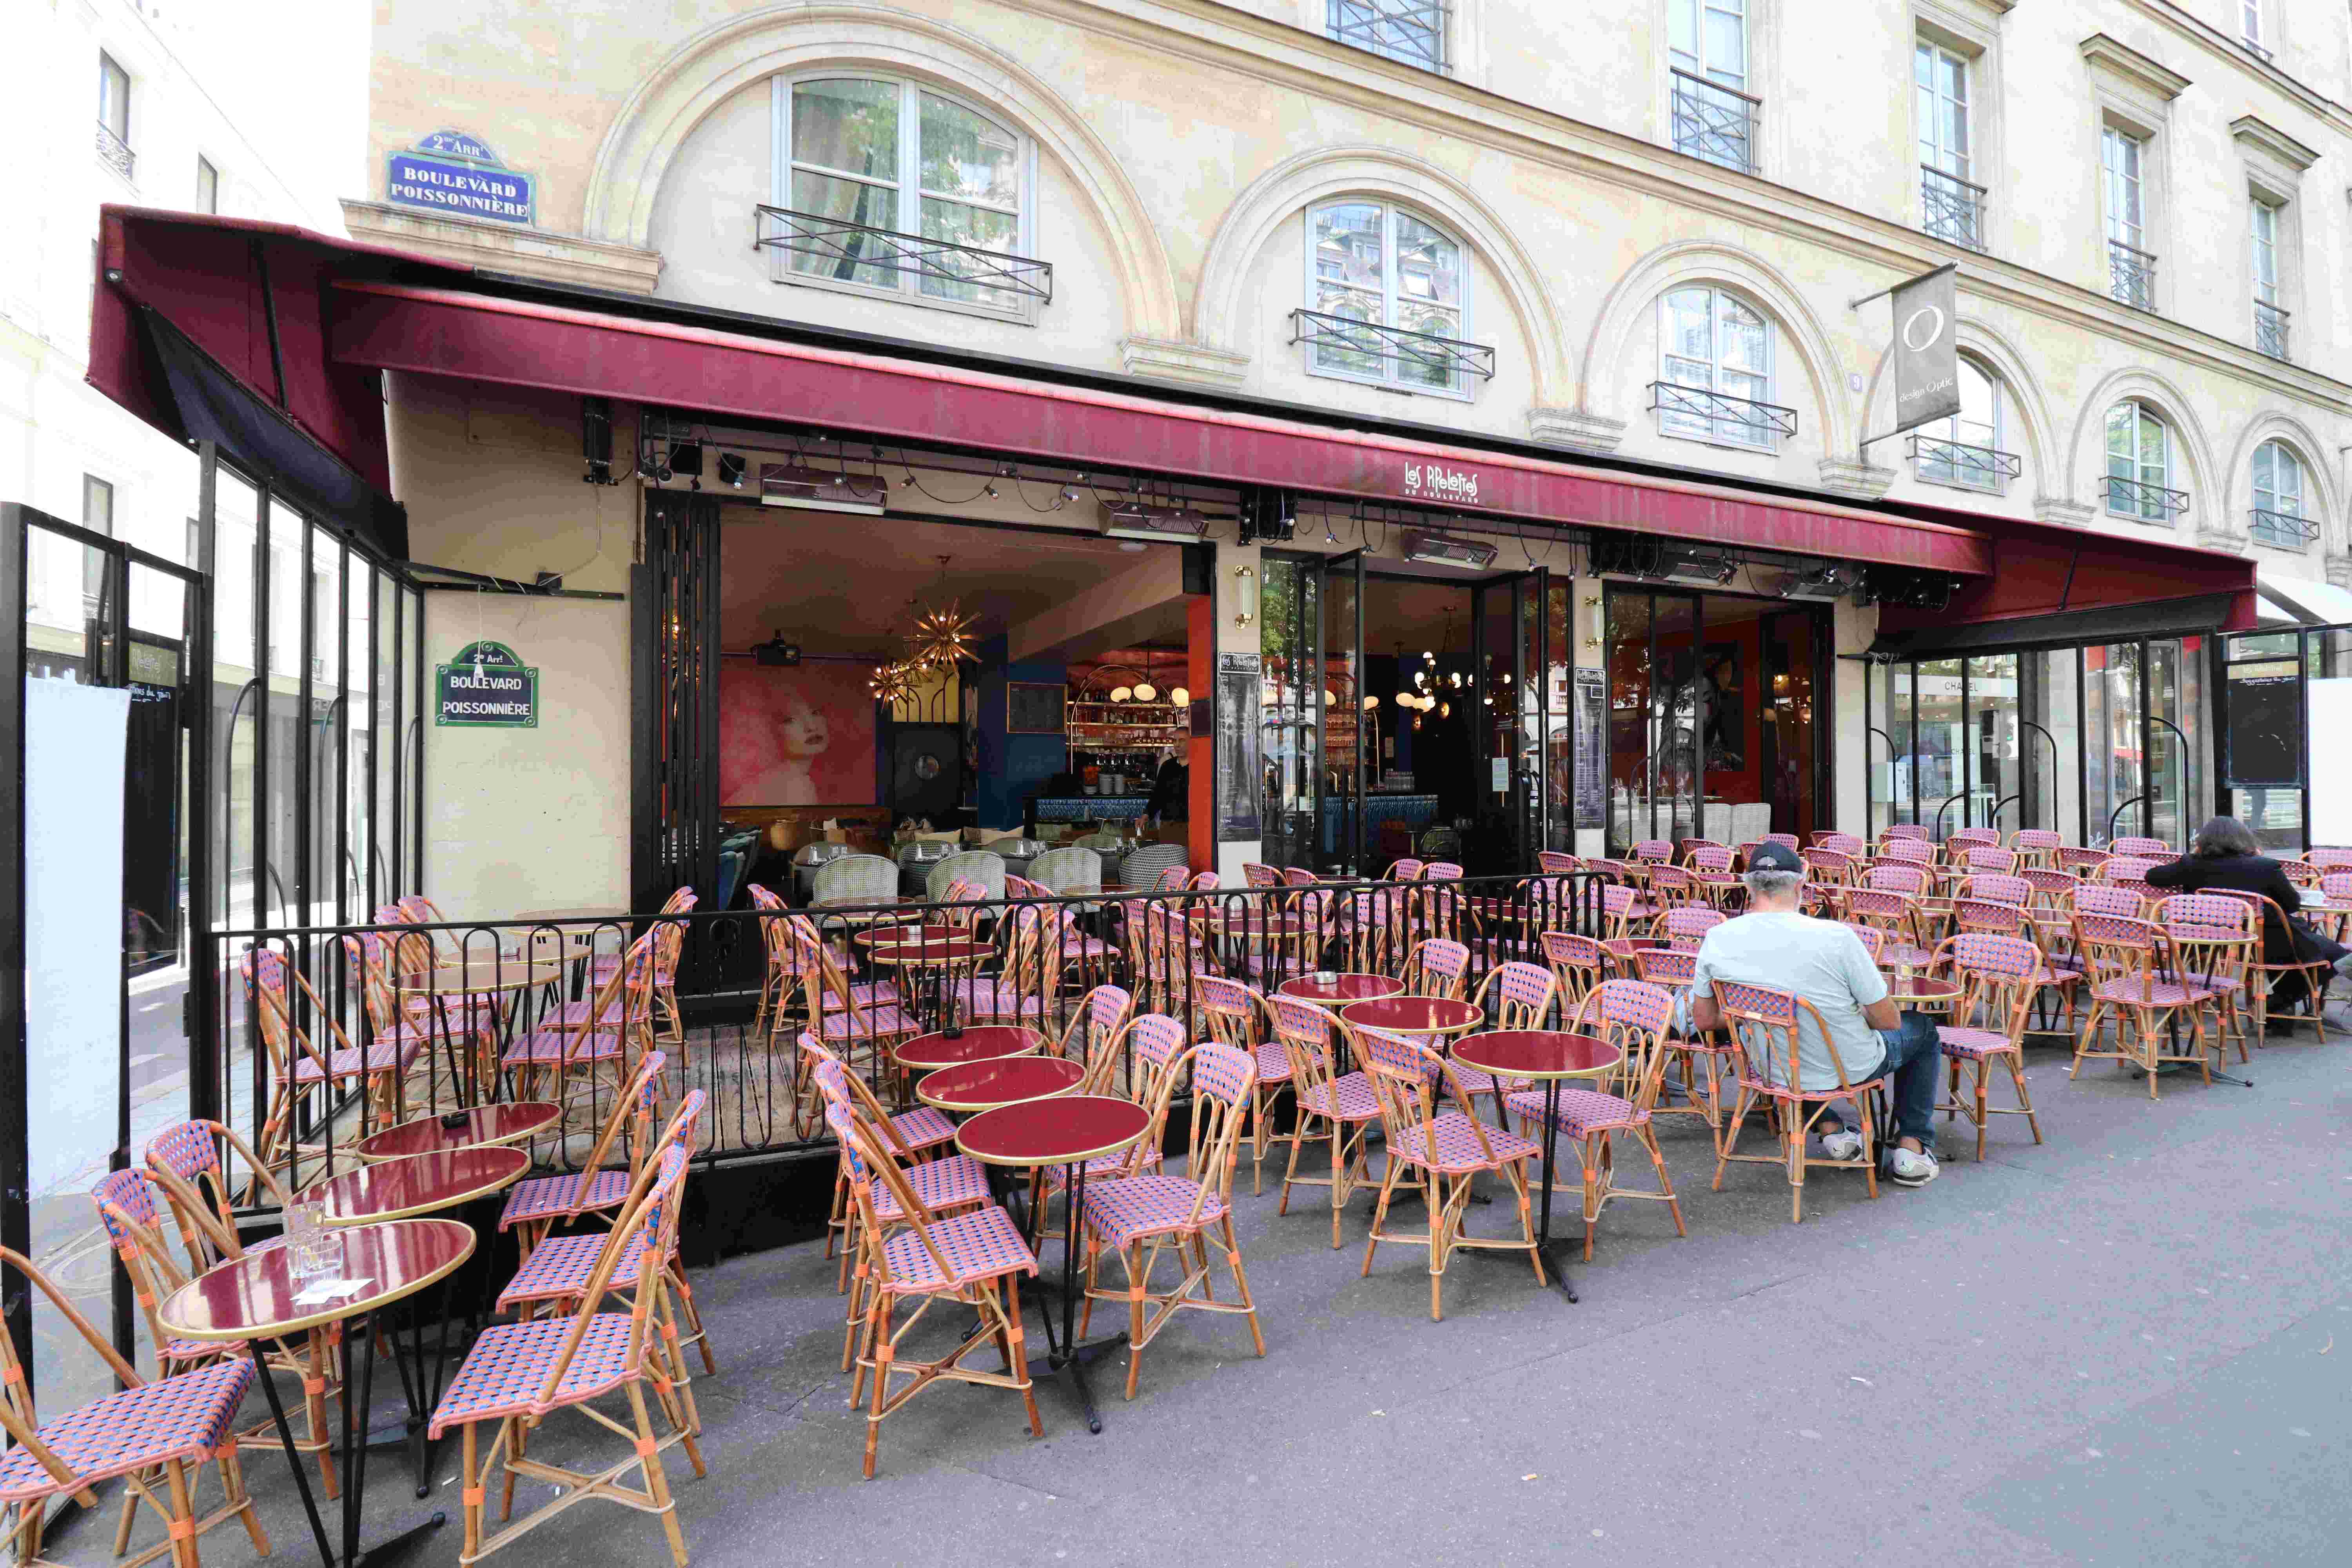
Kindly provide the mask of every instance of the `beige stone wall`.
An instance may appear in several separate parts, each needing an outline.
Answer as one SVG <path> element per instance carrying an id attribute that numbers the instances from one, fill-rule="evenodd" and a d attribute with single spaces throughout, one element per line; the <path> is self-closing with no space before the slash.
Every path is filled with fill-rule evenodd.
<path id="1" fill-rule="evenodd" d="M 628 903 L 630 658 L 626 603 L 435 591 L 426 595 L 425 663 L 436 666 L 478 637 L 504 641 L 540 672 L 540 721 L 535 729 L 424 729 L 427 814 L 425 890 L 452 920 L 509 917 L 521 910 Z M 422 563 L 529 580 L 543 570 L 562 573 L 572 589 L 625 591 L 640 500 L 635 488 L 581 484 L 576 400 L 459 386 L 422 377 L 394 376 L 387 408 L 394 488 L 409 510 L 413 558 Z M 615 430 L 616 450 L 634 442 L 634 431 Z"/>

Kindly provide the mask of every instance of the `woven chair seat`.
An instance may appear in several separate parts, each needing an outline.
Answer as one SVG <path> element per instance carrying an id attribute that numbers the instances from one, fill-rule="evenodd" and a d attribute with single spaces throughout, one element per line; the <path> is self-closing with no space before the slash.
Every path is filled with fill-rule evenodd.
<path id="1" fill-rule="evenodd" d="M 1362 1072 L 1349 1072 L 1328 1085 L 1312 1085 L 1297 1090 L 1297 1100 L 1303 1110 L 1345 1122 L 1376 1120 L 1380 1114 L 1377 1097 Z"/>
<path id="2" fill-rule="evenodd" d="M 2173 1006 L 2195 1005 L 2216 999 L 2220 993 L 2203 984 L 2185 984 L 2172 980 L 2131 978 L 2105 981 L 2092 987 L 2091 995 L 2096 1000 L 2115 1004 L 2148 1006 Z"/>
<path id="3" fill-rule="evenodd" d="M 1082 1206 L 1082 1218 L 1087 1227 L 1117 1247 L 1125 1247 L 1139 1237 L 1195 1230 L 1223 1217 L 1226 1207 L 1213 1190 L 1202 1204 L 1197 1220 L 1192 1219 L 1192 1208 L 1202 1191 L 1198 1184 L 1185 1178 L 1162 1175 L 1144 1175 L 1107 1181 L 1088 1186 Z"/>
<path id="4" fill-rule="evenodd" d="M 527 1179 L 509 1189 L 498 1226 L 501 1231 L 523 1223 L 568 1214 L 580 1185 L 577 1174 L 557 1174 Z M 591 1179 L 583 1210 L 607 1209 L 620 1204 L 627 1195 L 631 1183 L 631 1173 L 624 1169 L 599 1170 Z"/>
<path id="5" fill-rule="evenodd" d="M 541 1028 L 562 1026 L 577 1026 L 590 1019 L 601 999 L 587 999 L 564 1003 L 556 1007 L 542 1009 L 537 1016 Z M 619 1028 L 625 1023 L 625 1008 L 618 1002 L 608 1002 L 603 1014 L 597 1020 L 600 1028 Z"/>
<path id="6" fill-rule="evenodd" d="M 58 1482 L 26 1447 L 12 1445 L 0 1458 L 0 1503 L 23 1503 L 173 1460 L 194 1464 L 208 1460 L 229 1441 L 232 1422 L 256 1373 L 250 1359 L 239 1357 L 118 1393 L 38 1425 L 36 1436 L 74 1476 L 71 1481 Z"/>
<path id="7" fill-rule="evenodd" d="M 1500 1128 L 1486 1126 L 1482 1130 L 1494 1156 L 1490 1161 L 1480 1149 L 1478 1124 L 1461 1111 L 1442 1111 L 1427 1126 L 1409 1129 L 1387 1144 L 1390 1156 L 1446 1175 L 1500 1169 L 1504 1164 L 1540 1155 L 1540 1145 Z"/>
<path id="8" fill-rule="evenodd" d="M 433 1413 L 428 1435 L 436 1439 L 453 1426 L 523 1415 L 541 1415 L 608 1393 L 626 1383 L 636 1373 L 628 1356 L 630 1322 L 626 1313 L 601 1312 L 593 1316 L 552 1398 L 542 1403 L 538 1396 L 576 1320 L 567 1316 L 490 1326 L 480 1334 Z"/>
<path id="9" fill-rule="evenodd" d="M 1259 1086 L 1292 1081 L 1293 1069 L 1286 1049 L 1278 1042 L 1257 1046 L 1254 1053 Z"/>
<path id="10" fill-rule="evenodd" d="M 2230 995 L 2243 990 L 2245 984 L 2243 977 L 2199 974 L 2192 970 L 2185 978 L 2187 984 L 2206 989 L 2221 995 Z M 2160 970 L 2158 974 L 2168 983 L 2181 983 L 2184 977 L 2175 971 Z"/>
<path id="11" fill-rule="evenodd" d="M 1474 1097 L 1496 1092 L 1496 1081 L 1491 1073 L 1465 1065 L 1455 1065 L 1453 1076 L 1465 1096 Z M 1515 1079 L 1502 1079 L 1501 1091 L 1507 1094 L 1524 1089 L 1529 1086 L 1529 1080 Z"/>
<path id="12" fill-rule="evenodd" d="M 297 1085 L 331 1079 L 337 1081 L 375 1074 L 406 1070 L 425 1049 L 425 1043 L 421 1037 L 374 1042 L 364 1047 L 338 1048 L 330 1053 L 324 1068 L 316 1058 L 305 1055 L 295 1061 L 292 1078 Z"/>
<path id="13" fill-rule="evenodd" d="M 607 1061 L 618 1059 L 625 1055 L 625 1041 L 619 1030 L 591 1029 L 583 1039 L 572 1031 L 550 1029 L 534 1032 L 509 1047 L 499 1060 L 502 1067 Z"/>
<path id="14" fill-rule="evenodd" d="M 528 1262 L 513 1277 L 499 1296 L 498 1306 L 501 1312 L 526 1302 L 576 1300 L 590 1284 L 610 1233 L 593 1233 L 547 1238 L 532 1250 Z M 635 1279 L 645 1251 L 645 1239 L 642 1230 L 627 1243 L 612 1277 L 618 1282 Z"/>
<path id="15" fill-rule="evenodd" d="M 1085 1163 L 1084 1171 L 1090 1185 L 1096 1178 L 1116 1179 L 1125 1177 L 1130 1152 L 1122 1151 L 1096 1157 Z M 1049 1191 L 1060 1192 L 1066 1184 L 1066 1167 L 1056 1165 L 1045 1167 L 1045 1183 Z M 1141 1164 L 1148 1170 L 1156 1170 L 1164 1163 L 1161 1152 L 1155 1149 L 1145 1152 Z"/>
<path id="16" fill-rule="evenodd" d="M 1023 1272 L 1034 1276 L 1037 1269 L 1035 1257 L 1003 1208 L 995 1205 L 934 1222 L 925 1228 L 953 1273 L 944 1277 L 919 1234 L 910 1229 L 887 1239 L 883 1245 L 885 1274 L 881 1288 L 893 1294 L 928 1293 Z"/>
<path id="17" fill-rule="evenodd" d="M 843 1040 L 860 1041 L 913 1036 L 925 1032 L 922 1024 L 913 1014 L 895 1005 L 882 1005 L 843 1011 L 833 1007 L 824 1012 L 816 1029 L 821 1040 L 827 1043 Z"/>
<path id="18" fill-rule="evenodd" d="M 1044 1017 L 1046 1006 L 1045 999 L 1038 994 L 1025 994 L 1013 984 L 994 978 L 975 977 L 955 988 L 958 1006 L 967 1017 L 1032 1019 Z"/>
<path id="19" fill-rule="evenodd" d="M 946 1114 L 931 1107 L 921 1107 L 890 1116 L 889 1126 L 898 1143 L 912 1152 L 953 1142 L 956 1126 Z"/>
<path id="20" fill-rule="evenodd" d="M 1942 1051 L 1946 1056 L 1979 1061 L 1999 1055 L 2021 1054 L 2018 1045 L 1998 1031 L 1965 1026 L 1939 1026 L 1937 1032 Z"/>
<path id="21" fill-rule="evenodd" d="M 969 1156 L 960 1153 L 901 1168 L 919 1203 L 930 1212 L 959 1208 L 989 1199 L 990 1191 L 986 1169 Z M 897 1197 L 886 1184 L 877 1183 L 873 1194 L 874 1216 L 878 1224 L 902 1220 L 906 1215 Z"/>
<path id="22" fill-rule="evenodd" d="M 1640 1110 L 1624 1098 L 1594 1090 L 1563 1088 L 1559 1093 L 1558 1110 L 1551 1121 L 1557 1131 L 1578 1138 L 1600 1131 L 1634 1127 L 1650 1121 L 1650 1112 Z M 1539 1089 L 1507 1096 L 1505 1106 L 1511 1111 L 1539 1124 L 1543 1119 L 1543 1095 Z"/>

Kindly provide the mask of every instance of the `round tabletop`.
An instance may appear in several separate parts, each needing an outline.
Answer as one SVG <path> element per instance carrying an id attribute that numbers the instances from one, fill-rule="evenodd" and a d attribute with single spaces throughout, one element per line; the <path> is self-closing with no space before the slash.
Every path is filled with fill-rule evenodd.
<path id="1" fill-rule="evenodd" d="M 316 1326 L 353 1317 L 425 1289 L 458 1268 L 472 1254 L 477 1242 L 471 1226 L 447 1218 L 399 1220 L 357 1226 L 337 1232 L 342 1251 L 340 1278 L 365 1282 L 359 1291 L 328 1303 L 297 1303 L 294 1300 L 307 1286 L 293 1279 L 289 1247 L 270 1247 L 224 1262 L 173 1292 L 162 1305 L 157 1317 L 171 1336 L 214 1342 L 242 1342 L 278 1338 Z"/>
<path id="2" fill-rule="evenodd" d="M 1896 978 L 1890 983 L 1889 999 L 1904 1005 L 1941 1005 L 1957 1001 L 1962 994 L 1962 987 L 1957 983 L 1926 977 Z"/>
<path id="3" fill-rule="evenodd" d="M 1276 994 L 1292 999 L 1328 1005 L 1359 1002 L 1402 995 L 1405 988 L 1401 981 L 1377 973 L 1318 972 L 1285 982 L 1277 989 Z"/>
<path id="4" fill-rule="evenodd" d="M 1143 1135 L 1150 1118 L 1141 1106 L 1114 1096 L 1061 1096 L 1042 1100 L 1031 1100 L 982 1111 L 959 1128 L 956 1142 L 961 1150 L 980 1163 L 1010 1166 L 1075 1165 L 1129 1148 Z"/>
<path id="5" fill-rule="evenodd" d="M 1468 1002 L 1455 999 L 1398 995 L 1353 1003 L 1340 1009 L 1340 1016 L 1347 1023 L 1402 1035 L 1452 1035 L 1473 1029 L 1485 1021 L 1484 1010 Z"/>
<path id="6" fill-rule="evenodd" d="M 892 1053 L 902 1067 L 919 1072 L 1001 1058 L 1024 1056 L 1039 1050 L 1045 1042 L 1041 1032 L 1024 1026 L 991 1025 L 967 1027 L 959 1037 L 938 1032 L 916 1037 L 897 1047 Z"/>
<path id="7" fill-rule="evenodd" d="M 506 1146 L 478 1146 L 446 1150 L 359 1165 L 306 1190 L 299 1197 L 321 1204 L 326 1225 L 345 1226 L 419 1216 L 451 1208 L 506 1188 L 530 1169 L 531 1158 L 523 1149 Z"/>
<path id="8" fill-rule="evenodd" d="M 992 944 L 962 938 L 954 941 L 920 942 L 877 942 L 869 952 L 869 960 L 877 964 L 909 967 L 925 967 L 975 963 L 993 953 Z"/>
<path id="9" fill-rule="evenodd" d="M 476 1107 L 462 1113 L 466 1120 L 456 1128 L 443 1127 L 440 1115 L 422 1117 L 378 1131 L 353 1146 L 361 1158 L 372 1161 L 388 1160 L 452 1149 L 521 1143 L 543 1132 L 561 1120 L 563 1109 L 556 1102 L 527 1100 L 501 1102 Z"/>
<path id="10" fill-rule="evenodd" d="M 1454 1043 L 1452 1054 L 1455 1062 L 1503 1078 L 1535 1079 L 1596 1078 L 1613 1069 L 1622 1058 L 1619 1048 L 1593 1037 L 1567 1032 L 1538 1031 L 1500 1031 L 1466 1036 Z"/>
<path id="11" fill-rule="evenodd" d="M 1004 1106 L 1068 1095 L 1084 1078 L 1084 1064 L 1062 1058 L 1024 1056 L 975 1061 L 934 1071 L 916 1082 L 915 1093 L 926 1103 L 950 1113 L 983 1112 Z"/>
<path id="12" fill-rule="evenodd" d="M 519 989 L 551 984 L 563 977 L 567 968 L 561 959 L 523 959 L 513 955 L 480 956 L 438 963 L 428 973 L 402 979 L 397 989 L 406 994 L 446 994 Z"/>
<path id="13" fill-rule="evenodd" d="M 964 927 L 937 923 L 909 924 L 897 925 L 886 931 L 869 930 L 853 933 L 852 941 L 870 946 L 878 945 L 935 943 L 971 940 L 971 932 Z"/>

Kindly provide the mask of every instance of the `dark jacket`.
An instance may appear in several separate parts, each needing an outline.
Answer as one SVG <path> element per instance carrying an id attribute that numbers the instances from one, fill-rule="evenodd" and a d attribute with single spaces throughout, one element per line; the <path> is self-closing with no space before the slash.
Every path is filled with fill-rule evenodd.
<path id="1" fill-rule="evenodd" d="M 1169 759 L 1160 764 L 1147 807 L 1147 814 L 1158 820 L 1182 820 L 1187 817 L 1189 807 L 1189 767 L 1174 759 Z"/>
<path id="2" fill-rule="evenodd" d="M 2152 868 L 2146 878 L 2150 887 L 2169 891 L 2194 892 L 2218 888 L 2258 893 L 2269 899 L 2277 907 L 2263 911 L 2264 963 L 2285 963 L 2299 956 L 2283 917 L 2299 909 L 2300 896 L 2276 860 L 2262 856 L 2234 855 L 2212 858 L 2190 857 Z M 2307 946 L 2300 956 L 2307 956 L 2314 951 Z"/>

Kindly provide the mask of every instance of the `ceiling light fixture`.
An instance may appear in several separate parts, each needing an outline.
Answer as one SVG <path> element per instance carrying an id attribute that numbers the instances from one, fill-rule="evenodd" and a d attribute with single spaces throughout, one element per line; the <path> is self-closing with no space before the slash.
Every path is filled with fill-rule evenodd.
<path id="1" fill-rule="evenodd" d="M 950 670 L 971 658 L 971 637 L 978 616 L 961 612 L 960 599 L 952 599 L 918 615 L 906 639 L 909 649 L 909 662 L 922 669 Z M 937 558 L 940 568 L 940 594 L 945 595 L 947 568 L 951 557 L 944 555 Z"/>
<path id="2" fill-rule="evenodd" d="M 1169 700 L 1173 706 L 1185 707 L 1189 705 L 1192 695 L 1184 686 L 1176 686 L 1168 694 Z"/>
<path id="3" fill-rule="evenodd" d="M 763 505 L 877 515 L 886 511 L 887 483 L 877 476 L 840 474 L 814 469 L 800 464 L 761 464 L 760 471 L 761 501 Z"/>

